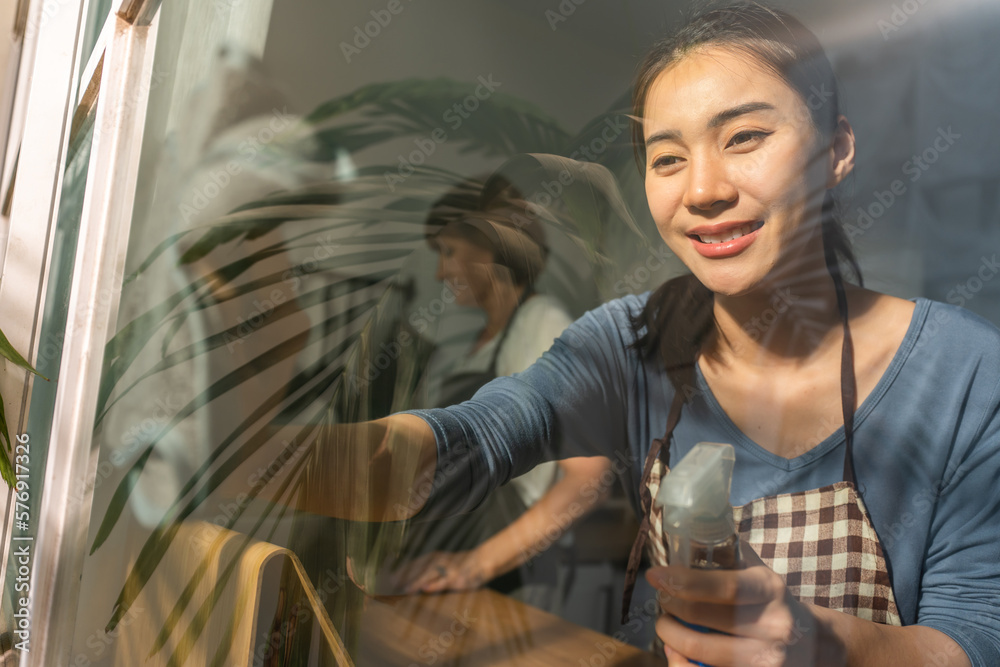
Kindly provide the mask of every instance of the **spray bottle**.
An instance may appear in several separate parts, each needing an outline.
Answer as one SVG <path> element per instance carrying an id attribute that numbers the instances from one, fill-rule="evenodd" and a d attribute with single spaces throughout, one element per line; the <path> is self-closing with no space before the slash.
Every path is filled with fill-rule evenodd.
<path id="1" fill-rule="evenodd" d="M 656 501 L 663 509 L 663 528 L 670 563 L 696 569 L 736 569 L 742 566 L 739 537 L 735 529 L 729 497 L 735 456 L 732 445 L 702 442 L 697 444 L 661 482 Z M 689 627 L 702 632 L 716 632 L 706 628 L 691 625 L 676 619 Z"/>

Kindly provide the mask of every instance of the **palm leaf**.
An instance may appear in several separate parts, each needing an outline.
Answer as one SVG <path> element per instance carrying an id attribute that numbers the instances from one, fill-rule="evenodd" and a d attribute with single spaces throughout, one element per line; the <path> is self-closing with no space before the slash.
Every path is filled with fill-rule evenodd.
<path id="1" fill-rule="evenodd" d="M 217 353 L 238 331 L 238 326 L 208 334 L 171 351 L 171 345 L 193 315 L 235 298 L 244 297 L 283 280 L 281 271 L 242 279 L 256 264 L 301 250 L 321 232 L 342 231 L 334 257 L 314 264 L 312 271 L 339 271 L 374 284 L 336 283 L 384 293 L 279 341 L 204 389 L 178 411 L 139 455 L 114 492 L 92 544 L 91 554 L 101 547 L 114 529 L 157 442 L 185 419 L 205 409 L 213 400 L 253 380 L 261 371 L 289 358 L 316 336 L 332 330 L 336 344 L 311 365 L 246 410 L 246 417 L 220 441 L 185 482 L 142 548 L 118 596 L 108 627 L 111 631 L 124 616 L 169 549 L 182 522 L 193 516 L 205 498 L 218 489 L 244 461 L 271 443 L 266 425 L 293 420 L 321 400 L 331 401 L 372 348 L 373 323 L 390 316 L 385 293 L 404 258 L 423 241 L 422 229 L 408 232 L 382 228 L 387 219 L 403 225 L 421 225 L 434 195 L 464 180 L 450 171 L 411 163 L 404 178 L 398 164 L 357 169 L 353 180 L 322 183 L 275 193 L 237 207 L 219 221 L 165 238 L 125 281 L 131 288 L 141 288 L 142 278 L 158 261 L 176 259 L 177 265 L 192 265 L 235 243 L 256 240 L 295 224 L 310 222 L 311 230 L 246 254 L 178 288 L 123 327 L 107 345 L 99 400 L 101 421 L 123 396 L 155 381 L 160 374 Z M 426 139 L 440 127 L 459 150 L 489 156 L 508 156 L 520 152 L 568 152 L 583 138 L 573 138 L 538 108 L 501 91 L 494 92 L 456 126 L 443 116 L 455 104 L 475 94 L 478 84 L 439 80 L 370 85 L 323 105 L 310 115 L 309 158 L 332 161 L 346 150 L 357 152 L 390 140 Z M 611 220 L 638 231 L 607 169 L 551 156 L 536 155 L 507 162 L 505 174 L 525 185 L 570 169 L 576 176 L 548 222 L 578 245 L 595 264 L 604 260 L 597 250 Z M 153 651 L 158 651 L 172 634 L 197 582 L 192 580 L 180 597 Z M 332 301 L 331 291 L 325 287 L 297 296 L 297 307 L 308 308 Z M 140 370 L 138 361 L 159 334 L 157 361 Z M 199 635 L 208 601 L 185 634 L 185 642 Z M 267 327 L 293 314 L 294 306 L 272 312 Z M 255 535 L 287 487 L 283 487 L 247 538 Z M 579 136 L 602 131 L 597 120 Z M 575 276 L 571 263 L 563 262 L 564 276 Z M 300 437 L 310 437 L 315 425 L 300 430 Z M 310 270 L 299 264 L 293 268 L 302 274 Z M 254 488 L 254 499 L 264 489 Z"/>
<path id="2" fill-rule="evenodd" d="M 14 488 L 16 484 L 16 476 L 11 462 L 12 446 L 2 398 L 0 396 L 0 441 L 3 445 L 0 449 L 0 476 L 10 488 Z M 38 373 L 31 365 L 11 344 L 1 329 L 0 332 L 0 355 L 22 368 L 47 380 L 44 376 Z"/>
<path id="3" fill-rule="evenodd" d="M 481 81 L 467 82 L 439 78 L 430 80 L 416 79 L 369 85 L 323 104 L 306 118 L 317 127 L 311 138 L 316 143 L 314 159 L 331 160 L 344 148 L 356 152 L 391 139 L 416 136 L 437 143 L 432 137 L 437 130 L 445 134 L 445 141 L 458 143 L 463 151 L 481 153 L 487 156 L 501 156 L 530 151 L 561 153 L 570 137 L 556 120 L 534 105 L 498 89 L 486 96 L 487 87 Z M 343 125 L 340 116 L 357 111 L 364 113 L 367 122 Z M 475 110 L 467 111 L 465 107 L 454 108 L 471 96 L 479 104 Z"/>

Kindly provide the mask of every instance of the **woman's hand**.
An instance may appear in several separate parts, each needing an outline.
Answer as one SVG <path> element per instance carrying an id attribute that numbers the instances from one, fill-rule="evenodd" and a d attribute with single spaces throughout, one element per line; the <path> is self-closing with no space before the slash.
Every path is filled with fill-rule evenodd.
<path id="1" fill-rule="evenodd" d="M 406 568 L 407 581 L 402 582 L 407 594 L 466 590 L 478 588 L 494 577 L 492 570 L 485 557 L 476 550 L 451 553 L 443 552 L 435 552 L 418 558 Z"/>
<path id="2" fill-rule="evenodd" d="M 811 606 L 801 603 L 789 593 L 782 578 L 761 562 L 752 548 L 744 544 L 745 569 L 733 571 L 694 570 L 678 566 L 649 568 L 647 579 L 658 591 L 663 614 L 656 623 L 657 634 L 664 643 L 670 667 L 690 666 L 692 660 L 716 667 L 832 667 L 845 665 L 845 648 L 828 626 L 812 610 Z M 678 619 L 727 634 L 705 633 L 685 627 Z"/>

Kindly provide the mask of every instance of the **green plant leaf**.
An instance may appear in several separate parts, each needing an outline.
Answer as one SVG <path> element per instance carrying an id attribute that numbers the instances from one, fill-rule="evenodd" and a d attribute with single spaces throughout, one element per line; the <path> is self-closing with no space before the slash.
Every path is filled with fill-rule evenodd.
<path id="1" fill-rule="evenodd" d="M 2 442 L 2 449 L 0 449 L 0 476 L 10 488 L 16 487 L 16 479 L 11 461 L 12 445 L 2 397 L 0 397 L 0 442 Z M 0 355 L 22 368 L 48 381 L 46 377 L 37 372 L 30 364 L 11 344 L 1 329 L 0 332 Z"/>
<path id="2" fill-rule="evenodd" d="M 312 137 L 315 141 L 313 159 L 333 159 L 344 147 L 355 152 L 390 139 L 413 136 L 429 138 L 437 131 L 444 134 L 444 141 L 457 143 L 463 152 L 479 152 L 486 156 L 507 156 L 522 152 L 563 152 L 570 136 L 557 121 L 535 105 L 507 93 L 498 86 L 489 86 L 494 90 L 472 111 L 455 112 L 455 106 L 470 96 L 486 90 L 481 81 L 463 82 L 445 78 L 415 79 L 369 85 L 323 104 L 305 119 L 318 127 Z M 369 122 L 344 124 L 340 117 L 354 111 L 362 111 Z M 336 122 L 338 126 L 329 129 L 328 124 Z"/>
<path id="3" fill-rule="evenodd" d="M 15 472 L 11 462 L 12 447 L 2 397 L 0 397 L 0 439 L 2 442 L 3 449 L 0 453 L 0 475 L 9 488 L 14 488 L 16 484 Z"/>
<path id="4" fill-rule="evenodd" d="M 22 368 L 38 376 L 47 381 L 49 379 L 37 372 L 31 365 L 11 344 L 1 329 L 0 331 L 0 355 Z"/>

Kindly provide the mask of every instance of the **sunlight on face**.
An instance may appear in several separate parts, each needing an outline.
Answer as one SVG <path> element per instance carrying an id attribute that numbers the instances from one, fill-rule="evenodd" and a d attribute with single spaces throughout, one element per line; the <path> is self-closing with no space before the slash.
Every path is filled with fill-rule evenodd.
<path id="1" fill-rule="evenodd" d="M 740 295 L 762 287 L 777 276 L 810 269 L 795 260 L 805 257 L 822 259 L 818 216 L 829 177 L 830 147 L 821 145 L 805 102 L 787 83 L 743 54 L 714 48 L 693 52 L 660 74 L 651 86 L 645 108 L 643 127 L 647 151 L 645 183 L 649 208 L 664 241 L 705 285 L 718 294 Z"/>

